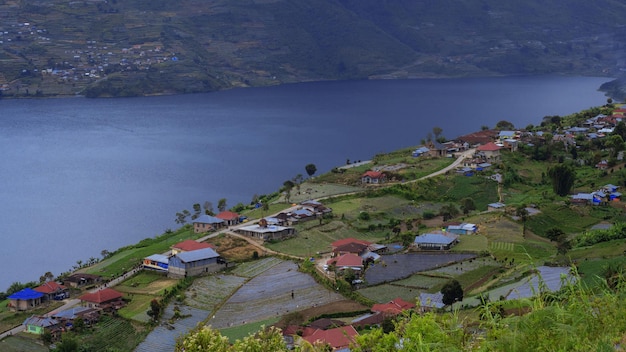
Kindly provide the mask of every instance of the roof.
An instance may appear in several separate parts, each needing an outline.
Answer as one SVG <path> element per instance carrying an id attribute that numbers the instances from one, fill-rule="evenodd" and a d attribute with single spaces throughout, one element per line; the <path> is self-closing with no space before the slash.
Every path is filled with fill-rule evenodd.
<path id="1" fill-rule="evenodd" d="M 334 263 L 338 267 L 347 267 L 362 266 L 363 264 L 363 259 L 359 256 L 355 254 L 349 253 L 342 255 L 335 258 L 333 258 L 327 261 L 327 264 L 331 264 Z"/>
<path id="2" fill-rule="evenodd" d="M 178 249 L 182 251 L 190 251 L 207 248 L 214 248 L 214 246 L 205 242 L 198 242 L 194 240 L 186 240 L 173 245 L 172 246 L 173 249 Z"/>
<path id="3" fill-rule="evenodd" d="M 452 243 L 458 239 L 458 236 L 453 234 L 433 233 L 427 233 L 420 235 L 416 236 L 414 243 L 421 244 L 442 244 L 446 245 Z"/>
<path id="4" fill-rule="evenodd" d="M 65 290 L 66 288 L 65 286 L 61 285 L 56 282 L 52 281 L 43 284 L 35 288 L 34 290 L 45 294 L 56 292 L 60 290 Z"/>
<path id="5" fill-rule="evenodd" d="M 497 151 L 501 149 L 501 147 L 496 144 L 492 142 L 489 142 L 489 143 L 482 145 L 477 148 L 478 151 Z"/>
<path id="6" fill-rule="evenodd" d="M 371 170 L 366 172 L 361 176 L 364 177 L 368 177 L 376 179 L 378 179 L 384 176 L 385 175 L 381 172 L 373 171 Z"/>
<path id="7" fill-rule="evenodd" d="M 370 242 L 350 237 L 350 238 L 341 239 L 331 243 L 331 246 L 334 248 L 350 243 L 356 243 L 368 245 L 373 244 Z"/>
<path id="8" fill-rule="evenodd" d="M 72 308 L 57 312 L 57 313 L 52 314 L 52 317 L 57 318 L 63 319 L 67 319 L 71 320 L 83 314 L 88 313 L 92 311 L 95 311 L 95 309 L 87 307 L 86 307 L 77 306 Z"/>
<path id="9" fill-rule="evenodd" d="M 492 203 L 488 204 L 489 207 L 496 208 L 501 208 L 506 206 L 505 204 L 500 202 L 495 202 L 497 203 Z"/>
<path id="10" fill-rule="evenodd" d="M 226 220 L 232 220 L 239 219 L 239 214 L 229 211 L 223 211 L 219 213 L 214 217 L 221 219 Z"/>
<path id="11" fill-rule="evenodd" d="M 340 252 L 346 252 L 358 254 L 362 252 L 368 248 L 368 245 L 360 243 L 350 242 L 352 243 L 347 243 L 340 246 L 335 247 L 333 251 Z"/>
<path id="12" fill-rule="evenodd" d="M 419 299 L 421 308 L 422 307 L 435 308 L 442 308 L 446 305 L 443 302 L 443 294 L 440 292 L 439 292 L 431 294 L 429 293 L 420 293 Z"/>
<path id="13" fill-rule="evenodd" d="M 241 227 L 239 227 L 238 230 L 243 231 L 248 231 L 258 233 L 274 233 L 284 231 L 282 230 L 290 229 L 290 227 L 287 227 L 275 225 L 269 225 L 266 227 L 262 227 L 258 224 L 254 224 L 252 225 Z"/>
<path id="14" fill-rule="evenodd" d="M 182 261 L 186 263 L 202 260 L 206 259 L 219 257 L 219 255 L 216 251 L 211 248 L 202 249 L 186 252 L 179 253 L 174 256 L 178 257 Z"/>
<path id="15" fill-rule="evenodd" d="M 9 299 L 22 300 L 26 300 L 35 299 L 43 297 L 44 293 L 38 292 L 30 288 L 25 288 L 13 294 L 8 297 Z"/>
<path id="16" fill-rule="evenodd" d="M 313 328 L 318 329 L 326 330 L 329 328 L 333 327 L 337 327 L 347 325 L 343 322 L 344 321 L 327 318 L 320 318 L 310 323 L 309 326 Z"/>
<path id="17" fill-rule="evenodd" d="M 198 223 L 213 224 L 217 224 L 225 222 L 223 220 L 212 216 L 206 215 L 202 215 L 200 216 L 191 222 L 194 223 Z"/>
<path id="18" fill-rule="evenodd" d="M 43 328 L 53 326 L 58 324 L 59 323 L 56 319 L 49 317 L 35 316 L 33 315 L 25 320 L 22 325 L 29 325 L 43 327 Z"/>
<path id="19" fill-rule="evenodd" d="M 472 223 L 460 223 L 462 224 L 454 225 L 450 225 L 447 227 L 448 231 L 455 230 L 474 231 L 474 233 L 477 229 L 477 225 L 476 225 Z"/>
<path id="20" fill-rule="evenodd" d="M 154 254 L 145 258 L 146 259 L 157 262 L 166 263 L 170 262 L 169 261 L 169 257 L 165 255 L 159 254 Z"/>
<path id="21" fill-rule="evenodd" d="M 313 344 L 318 341 L 329 344 L 333 348 L 338 348 L 347 347 L 354 342 L 356 336 L 358 336 L 358 332 L 354 328 L 352 325 L 345 326 L 326 330 L 318 329 L 310 335 L 302 338 Z"/>
<path id="22" fill-rule="evenodd" d="M 404 310 L 412 309 L 415 308 L 415 304 L 405 301 L 398 297 L 390 302 L 382 304 L 374 304 L 371 309 L 372 312 L 379 312 L 388 313 L 396 315 L 400 313 Z"/>
<path id="23" fill-rule="evenodd" d="M 104 288 L 104 289 L 97 291 L 93 293 L 88 293 L 83 295 L 79 297 L 80 300 L 88 302 L 96 303 L 98 304 L 111 301 L 122 297 L 122 293 L 119 292 L 110 288 Z"/>

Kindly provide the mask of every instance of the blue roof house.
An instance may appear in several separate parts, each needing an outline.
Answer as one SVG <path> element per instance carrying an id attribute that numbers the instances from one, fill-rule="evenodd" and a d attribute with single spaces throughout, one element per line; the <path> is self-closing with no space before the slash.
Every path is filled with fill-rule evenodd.
<path id="1" fill-rule="evenodd" d="M 223 258 L 222 259 L 216 251 L 211 248 L 202 249 L 178 253 L 175 255 L 169 258 L 168 273 L 168 277 L 177 278 L 196 276 L 207 273 L 215 272 L 228 265 Z"/>
<path id="2" fill-rule="evenodd" d="M 224 226 L 224 220 L 219 218 L 207 215 L 202 215 L 192 221 L 194 230 L 194 233 L 202 233 L 214 230 Z"/>
<path id="3" fill-rule="evenodd" d="M 13 294 L 8 297 L 10 301 L 9 304 L 11 311 L 25 311 L 34 308 L 38 306 L 42 303 L 42 297 L 45 295 L 30 288 L 26 288 L 22 290 Z"/>
<path id="4" fill-rule="evenodd" d="M 428 233 L 416 236 L 413 245 L 419 249 L 430 250 L 447 250 L 451 248 L 454 244 L 458 243 L 458 235 L 449 233 L 432 232 L 434 233 Z"/>

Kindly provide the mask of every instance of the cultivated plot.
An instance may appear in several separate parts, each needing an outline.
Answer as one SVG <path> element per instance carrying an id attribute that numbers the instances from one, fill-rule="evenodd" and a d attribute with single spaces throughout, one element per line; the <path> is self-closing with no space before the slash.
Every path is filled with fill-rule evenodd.
<path id="1" fill-rule="evenodd" d="M 215 328 L 220 329 L 262 320 L 313 307 L 344 299 L 341 295 L 330 291 L 317 283 L 309 275 L 299 272 L 296 264 L 292 262 L 282 262 L 249 281 L 244 285 L 209 319 L 208 324 Z"/>
<path id="2" fill-rule="evenodd" d="M 439 267 L 446 266 L 461 261 L 477 257 L 474 254 L 434 253 L 432 254 L 397 254 L 382 256 L 381 262 L 369 267 L 365 273 L 365 280 L 368 285 L 374 285 L 386 282 L 394 281 L 406 278 L 415 273 L 434 269 Z"/>

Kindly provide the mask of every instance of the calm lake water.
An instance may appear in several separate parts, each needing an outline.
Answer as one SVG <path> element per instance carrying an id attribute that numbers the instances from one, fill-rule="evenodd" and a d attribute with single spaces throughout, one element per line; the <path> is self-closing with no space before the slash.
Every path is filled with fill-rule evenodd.
<path id="1" fill-rule="evenodd" d="M 552 77 L 516 77 L 476 79 L 322 82 L 179 96 L 92 100 L 88 99 L 0 100 L 0 265 L 0 292 L 12 283 L 36 280 L 48 270 L 56 275 L 71 268 L 77 261 L 99 256 L 102 249 L 113 250 L 176 227 L 175 213 L 198 203 L 226 198 L 229 206 L 250 201 L 253 195 L 275 192 L 286 180 L 298 174 L 306 175 L 304 165 L 314 163 L 321 174 L 350 160 L 365 160 L 378 153 L 416 145 L 437 125 L 448 139 L 477 130 L 483 125 L 493 127 L 499 120 L 509 120 L 519 127 L 540 123 L 544 115 L 564 115 L 606 103 L 606 97 L 596 89 L 610 78 Z"/>

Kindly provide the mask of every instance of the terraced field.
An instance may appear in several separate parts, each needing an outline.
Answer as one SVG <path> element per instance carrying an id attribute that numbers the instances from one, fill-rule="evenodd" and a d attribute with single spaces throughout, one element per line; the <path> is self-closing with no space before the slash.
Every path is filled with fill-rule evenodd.
<path id="1" fill-rule="evenodd" d="M 317 283 L 309 275 L 299 272 L 296 264 L 292 262 L 282 262 L 250 280 L 237 291 L 213 316 L 209 324 L 215 328 L 220 329 L 262 320 L 283 315 L 287 313 L 300 310 L 314 306 L 318 306 L 345 299 L 340 295 L 330 291 Z"/>

